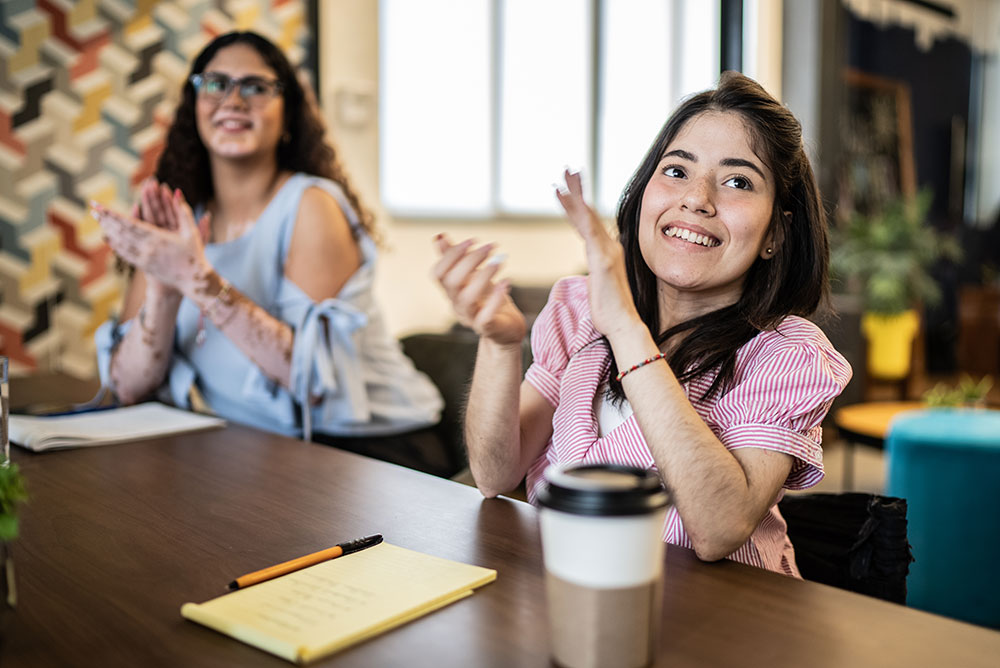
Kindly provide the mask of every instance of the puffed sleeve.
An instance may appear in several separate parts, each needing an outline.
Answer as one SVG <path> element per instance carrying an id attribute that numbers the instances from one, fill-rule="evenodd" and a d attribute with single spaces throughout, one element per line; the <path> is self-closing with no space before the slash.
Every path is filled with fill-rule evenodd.
<path id="1" fill-rule="evenodd" d="M 774 337 L 775 344 L 769 347 L 748 363 L 736 386 L 718 400 L 708 420 L 722 442 L 730 450 L 747 447 L 765 448 L 791 455 L 795 460 L 783 487 L 790 489 L 804 489 L 817 484 L 823 477 L 821 437 L 821 424 L 833 401 L 842 391 L 851 377 L 850 364 L 823 338 L 818 341 L 803 341 Z"/>
<path id="2" fill-rule="evenodd" d="M 531 345 L 533 360 L 524 378 L 554 406 L 558 405 L 561 380 L 571 356 L 592 341 L 600 338 L 600 334 L 594 329 L 590 318 L 586 277 L 561 278 L 553 287 L 547 303 L 534 322 L 531 334 Z"/>

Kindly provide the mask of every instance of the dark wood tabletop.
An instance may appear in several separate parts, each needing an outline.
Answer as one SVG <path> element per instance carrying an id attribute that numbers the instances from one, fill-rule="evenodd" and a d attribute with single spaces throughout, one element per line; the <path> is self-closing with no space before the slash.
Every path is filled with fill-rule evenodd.
<path id="1" fill-rule="evenodd" d="M 179 611 L 185 601 L 202 602 L 221 594 L 235 576 L 364 535 L 381 532 L 389 543 L 498 570 L 498 579 L 466 599 L 323 660 L 315 665 L 372 667 L 377 666 L 549 666 L 542 565 L 536 513 L 530 505 L 506 499 L 483 500 L 476 489 L 322 446 L 232 426 L 226 429 L 122 445 L 35 454 L 16 449 L 13 456 L 26 477 L 30 500 L 22 511 L 22 534 L 14 545 L 20 601 L 15 613 L 3 612 L 0 667 L 33 666 L 284 666 L 284 661 L 182 618 Z M 672 668 L 691 666 L 995 666 L 1000 652 L 1000 633 L 817 584 L 799 581 L 731 562 L 701 563 L 689 550 L 668 548 L 659 665 Z"/>

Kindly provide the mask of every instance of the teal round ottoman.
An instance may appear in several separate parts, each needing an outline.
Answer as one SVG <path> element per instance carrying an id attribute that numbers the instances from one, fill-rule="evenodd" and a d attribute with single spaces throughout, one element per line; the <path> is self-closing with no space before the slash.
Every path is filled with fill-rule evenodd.
<path id="1" fill-rule="evenodd" d="M 888 481 L 886 495 L 906 498 L 908 506 L 908 534 L 914 559 L 907 581 L 907 605 L 979 624 L 1000 628 L 1000 411 L 968 409 L 933 409 L 905 413 L 892 420 L 887 439 Z"/>

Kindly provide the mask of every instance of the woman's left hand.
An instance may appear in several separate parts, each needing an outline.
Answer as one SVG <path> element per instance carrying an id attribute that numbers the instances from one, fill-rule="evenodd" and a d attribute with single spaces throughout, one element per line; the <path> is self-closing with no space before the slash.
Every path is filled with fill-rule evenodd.
<path id="1" fill-rule="evenodd" d="M 557 188 L 556 194 L 569 220 L 585 242 L 589 276 L 589 296 L 591 315 L 595 328 L 602 334 L 611 338 L 613 334 L 637 323 L 641 324 L 641 320 L 635 308 L 625 269 L 624 252 L 621 244 L 611 237 L 596 213 L 584 200 L 580 174 L 566 170 L 564 175 L 567 188 Z"/>
<path id="2" fill-rule="evenodd" d="M 176 222 L 176 229 L 166 229 L 135 218 L 126 217 L 97 203 L 91 203 L 92 214 L 98 221 L 110 246 L 124 260 L 158 281 L 185 294 L 189 295 L 203 285 L 213 270 L 205 256 L 202 237 L 192 211 L 178 190 L 170 200 L 170 215 Z"/>

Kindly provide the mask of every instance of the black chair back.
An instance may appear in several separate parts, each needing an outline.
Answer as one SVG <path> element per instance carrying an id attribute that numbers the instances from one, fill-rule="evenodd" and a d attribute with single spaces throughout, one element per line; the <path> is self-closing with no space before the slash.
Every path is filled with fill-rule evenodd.
<path id="1" fill-rule="evenodd" d="M 803 578 L 902 604 L 906 603 L 906 578 L 913 558 L 907 538 L 906 499 L 861 493 L 815 493 L 786 495 L 779 504 L 779 509 L 787 523 L 789 537 L 795 549 L 797 564 Z"/>

